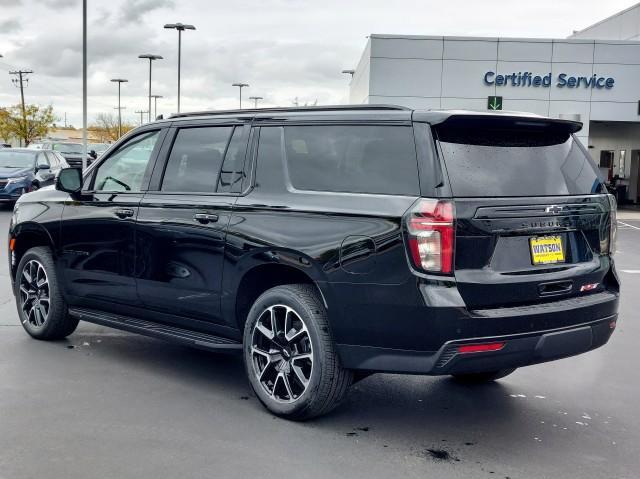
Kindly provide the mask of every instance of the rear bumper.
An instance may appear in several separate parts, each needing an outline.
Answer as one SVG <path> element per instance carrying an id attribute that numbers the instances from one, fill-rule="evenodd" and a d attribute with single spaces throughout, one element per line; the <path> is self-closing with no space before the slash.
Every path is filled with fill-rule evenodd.
<path id="1" fill-rule="evenodd" d="M 337 345 L 339 353 L 345 367 L 359 370 L 432 375 L 442 375 L 494 371 L 502 369 L 515 368 L 550 361 L 583 353 L 597 348 L 607 343 L 615 327 L 617 314 L 597 320 L 570 327 L 512 335 L 462 339 L 447 342 L 435 353 L 349 345 Z M 459 352 L 459 347 L 465 345 L 477 345 L 487 343 L 505 343 L 499 351 L 464 353 Z"/>

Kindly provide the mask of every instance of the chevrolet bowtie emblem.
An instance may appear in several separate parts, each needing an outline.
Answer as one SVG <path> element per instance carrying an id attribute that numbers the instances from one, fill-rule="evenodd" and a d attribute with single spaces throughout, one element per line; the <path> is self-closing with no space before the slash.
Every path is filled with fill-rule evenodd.
<path id="1" fill-rule="evenodd" d="M 562 206 L 556 205 L 552 205 L 545 208 L 545 212 L 548 213 L 556 214 L 560 214 L 564 209 Z"/>

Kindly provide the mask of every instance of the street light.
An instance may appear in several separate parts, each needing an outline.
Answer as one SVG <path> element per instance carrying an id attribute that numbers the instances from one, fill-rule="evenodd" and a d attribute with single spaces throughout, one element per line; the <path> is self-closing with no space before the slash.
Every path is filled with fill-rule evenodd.
<path id="1" fill-rule="evenodd" d="M 344 69 L 346 70 L 342 70 L 343 75 L 344 74 L 347 74 L 351 76 L 352 79 L 355 73 L 355 70 L 351 69 Z"/>
<path id="2" fill-rule="evenodd" d="M 240 109 L 242 109 L 242 88 L 247 87 L 249 87 L 249 85 L 250 84 L 238 82 L 240 83 L 233 83 L 232 86 L 239 87 L 239 101 Z"/>
<path id="3" fill-rule="evenodd" d="M 137 57 L 143 59 L 149 59 L 149 84 L 148 113 L 148 117 L 150 123 L 151 121 L 151 92 L 152 70 L 152 62 L 155 60 L 163 59 L 163 57 L 159 55 L 151 54 L 142 54 Z"/>
<path id="4" fill-rule="evenodd" d="M 263 99 L 263 97 L 259 96 L 252 96 L 248 98 L 255 101 L 254 102 L 254 108 L 256 108 L 257 110 L 258 105 L 258 101 Z"/>
<path id="5" fill-rule="evenodd" d="M 177 112 L 180 113 L 180 83 L 181 73 L 181 36 L 183 31 L 188 30 L 196 30 L 195 26 L 186 24 L 178 23 L 173 24 L 165 24 L 164 27 L 166 29 L 174 29 L 178 31 L 179 42 L 178 43 L 178 83 L 177 106 Z"/>
<path id="6" fill-rule="evenodd" d="M 117 106 L 118 112 L 118 137 L 122 137 L 122 131 L 121 110 L 122 110 L 121 103 L 121 84 L 128 81 L 127 79 L 117 78 L 113 79 L 109 81 L 118 83 L 118 108 Z"/>
<path id="7" fill-rule="evenodd" d="M 163 98 L 163 96 L 161 95 L 152 95 L 152 98 L 154 98 L 154 118 L 157 118 L 157 99 L 159 98 Z"/>

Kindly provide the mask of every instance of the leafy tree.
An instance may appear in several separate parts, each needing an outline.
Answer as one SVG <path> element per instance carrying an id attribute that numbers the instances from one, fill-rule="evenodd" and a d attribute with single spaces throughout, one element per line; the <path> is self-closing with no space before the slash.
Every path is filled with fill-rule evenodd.
<path id="1" fill-rule="evenodd" d="M 22 140 L 26 147 L 33 141 L 39 138 L 45 137 L 48 133 L 56 119 L 53 113 L 53 108 L 51 105 L 44 107 L 34 104 L 25 106 L 24 116 L 20 105 L 13 106 L 6 109 L 7 116 L 5 118 L 7 126 L 7 131 L 11 134 L 8 136 L 14 136 Z"/>
<path id="2" fill-rule="evenodd" d="M 0 140 L 3 140 L 4 143 L 9 143 L 13 136 L 13 132 L 11 126 L 10 117 L 10 113 L 6 109 L 0 108 Z"/>
<path id="3" fill-rule="evenodd" d="M 96 116 L 94 124 L 87 128 L 92 131 L 94 135 L 100 137 L 101 141 L 116 141 L 119 137 L 119 131 L 118 118 L 116 115 L 109 113 L 101 113 Z M 134 128 L 134 125 L 123 121 L 122 126 L 122 133 L 123 135 Z"/>

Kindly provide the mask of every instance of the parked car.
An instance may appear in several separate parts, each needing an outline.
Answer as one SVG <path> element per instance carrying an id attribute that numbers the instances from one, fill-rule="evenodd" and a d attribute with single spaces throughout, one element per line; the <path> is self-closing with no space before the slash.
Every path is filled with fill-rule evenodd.
<path id="1" fill-rule="evenodd" d="M 89 151 L 94 151 L 96 154 L 96 159 L 106 152 L 111 145 L 112 144 L 106 143 L 93 143 L 88 145 Z"/>
<path id="2" fill-rule="evenodd" d="M 47 185 L 52 185 L 57 172 L 69 166 L 61 156 L 54 152 L 44 152 L 22 148 L 2 148 L 0 152 L 0 202 L 7 203 L 14 203 L 23 194 Z"/>
<path id="3" fill-rule="evenodd" d="M 615 247 L 616 207 L 587 151 L 574 136 L 581 123 L 524 114 L 451 111 L 413 111 L 402 107 L 366 105 L 181 114 L 143 126 L 126 135 L 83 175 L 76 168 L 61 171 L 55 189 L 26 194 L 17 204 L 10 230 L 10 268 L 19 315 L 27 334 L 42 340 L 65 338 L 81 320 L 216 351 L 235 351 L 243 355 L 248 377 L 258 399 L 275 415 L 301 420 L 327 413 L 342 400 L 353 382 L 373 372 L 450 375 L 468 384 L 497 380 L 524 366 L 583 353 L 606 344 L 616 325 L 620 287 L 612 257 Z"/>
<path id="4" fill-rule="evenodd" d="M 41 145 L 41 149 L 55 151 L 62 155 L 70 166 L 76 168 L 81 168 L 83 163 L 82 159 L 83 145 L 79 143 L 67 142 L 43 142 Z M 97 157 L 97 153 L 88 145 L 88 150 L 86 161 L 88 167 Z"/>

